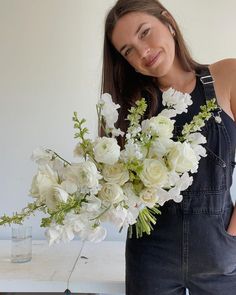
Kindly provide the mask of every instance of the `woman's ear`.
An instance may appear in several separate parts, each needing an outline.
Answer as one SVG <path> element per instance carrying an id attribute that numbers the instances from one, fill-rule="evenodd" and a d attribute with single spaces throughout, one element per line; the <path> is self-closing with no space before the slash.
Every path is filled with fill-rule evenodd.
<path id="1" fill-rule="evenodd" d="M 161 13 L 161 15 L 165 17 L 167 19 L 167 23 L 165 24 L 167 24 L 170 31 L 173 36 L 175 35 L 175 28 L 173 19 L 171 15 L 165 10 L 164 9 Z"/>

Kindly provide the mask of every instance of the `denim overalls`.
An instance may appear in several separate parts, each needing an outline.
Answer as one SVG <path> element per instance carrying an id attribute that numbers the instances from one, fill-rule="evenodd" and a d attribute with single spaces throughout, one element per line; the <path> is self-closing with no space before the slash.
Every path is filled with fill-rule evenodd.
<path id="1" fill-rule="evenodd" d="M 160 207 L 162 214 L 157 216 L 157 222 L 151 235 L 145 235 L 137 240 L 135 236 L 126 239 L 126 295 L 183 295 L 188 287 L 190 295 L 236 295 L 236 236 L 229 235 L 226 230 L 234 208 L 230 193 L 230 187 L 232 183 L 232 176 L 235 163 L 236 135 L 236 124 L 220 107 L 215 113 L 216 118 L 219 114 L 222 121 L 217 121 L 213 115 L 207 122 L 202 132 L 206 137 L 208 142 L 204 145 L 207 151 L 207 157 L 200 160 L 198 172 L 193 175 L 193 185 L 183 192 L 183 201 L 177 204 L 172 199 Z M 176 117 L 176 136 L 181 131 L 183 123 L 191 121 L 193 115 L 198 113 L 201 105 L 205 103 L 205 99 L 215 98 L 215 93 L 212 78 L 207 67 L 196 73 L 197 79 L 196 87 L 191 94 L 193 102 L 187 114 L 181 114 Z"/>

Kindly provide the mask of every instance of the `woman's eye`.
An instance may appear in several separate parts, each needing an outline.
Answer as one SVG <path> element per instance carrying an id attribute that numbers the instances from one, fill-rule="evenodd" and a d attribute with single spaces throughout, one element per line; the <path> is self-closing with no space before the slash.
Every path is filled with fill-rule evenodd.
<path id="1" fill-rule="evenodd" d="M 149 28 L 147 29 L 146 29 L 142 32 L 141 37 L 142 38 L 147 35 L 150 30 Z"/>
<path id="2" fill-rule="evenodd" d="M 124 54 L 126 56 L 130 53 L 131 49 L 132 48 L 130 48 L 126 50 Z"/>

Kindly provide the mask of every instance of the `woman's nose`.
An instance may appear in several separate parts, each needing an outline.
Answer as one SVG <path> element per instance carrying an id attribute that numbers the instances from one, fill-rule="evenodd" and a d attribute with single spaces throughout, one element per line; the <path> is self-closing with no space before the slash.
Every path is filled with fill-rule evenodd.
<path id="1" fill-rule="evenodd" d="M 146 46 L 139 46 L 137 49 L 139 55 L 142 59 L 146 57 L 149 53 L 150 52 L 150 48 Z"/>

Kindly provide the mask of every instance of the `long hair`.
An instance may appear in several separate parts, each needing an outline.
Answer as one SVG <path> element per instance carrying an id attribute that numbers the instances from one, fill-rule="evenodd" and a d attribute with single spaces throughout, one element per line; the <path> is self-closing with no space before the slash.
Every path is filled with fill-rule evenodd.
<path id="1" fill-rule="evenodd" d="M 202 67 L 202 65 L 193 60 L 186 45 L 178 25 L 169 11 L 157 0 L 118 0 L 115 5 L 111 8 L 106 17 L 105 26 L 103 52 L 103 61 L 102 78 L 101 93 L 110 93 L 115 103 L 120 104 L 121 108 L 119 112 L 119 116 L 117 126 L 118 127 L 125 131 L 127 130 L 127 122 L 125 119 L 128 113 L 128 109 L 133 106 L 136 100 L 144 96 L 147 101 L 148 107 L 146 113 L 146 117 L 149 118 L 155 114 L 158 106 L 158 96 L 157 85 L 154 81 L 153 77 L 143 75 L 135 71 L 133 67 L 129 64 L 121 54 L 116 50 L 111 41 L 112 34 L 117 21 L 126 14 L 132 12 L 142 12 L 154 16 L 167 26 L 170 25 L 174 28 L 175 32 L 174 41 L 175 39 L 175 53 L 183 69 L 188 72 L 197 70 Z M 124 141 L 121 137 L 119 140 L 119 144 L 123 147 Z M 166 17 L 163 11 L 166 11 L 170 17 Z"/>

